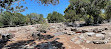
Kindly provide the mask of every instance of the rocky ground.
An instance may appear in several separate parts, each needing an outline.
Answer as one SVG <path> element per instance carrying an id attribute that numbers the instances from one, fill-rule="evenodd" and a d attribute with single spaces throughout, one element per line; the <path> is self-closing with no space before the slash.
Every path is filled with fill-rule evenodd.
<path id="1" fill-rule="evenodd" d="M 50 23 L 47 29 L 48 30 L 41 31 L 39 30 L 41 25 L 40 24 L 32 25 L 17 27 L 16 27 L 0 28 L 0 49 L 111 49 L 111 25 L 110 23 L 102 24 L 96 26 L 92 26 L 76 27 L 77 28 L 73 27 L 69 27 L 61 23 Z"/>

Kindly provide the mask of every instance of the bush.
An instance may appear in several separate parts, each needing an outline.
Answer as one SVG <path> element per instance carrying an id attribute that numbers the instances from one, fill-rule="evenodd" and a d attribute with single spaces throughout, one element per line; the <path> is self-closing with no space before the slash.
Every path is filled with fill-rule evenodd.
<path id="1" fill-rule="evenodd" d="M 7 25 L 7 27 L 10 26 L 23 25 L 21 26 L 32 24 L 39 24 L 45 22 L 45 19 L 44 19 L 42 14 L 31 13 L 30 15 L 25 16 L 20 13 L 14 13 L 8 12 L 4 12 L 0 14 L 0 26 Z"/>
<path id="2" fill-rule="evenodd" d="M 53 13 L 49 13 L 47 17 L 49 23 L 56 23 L 63 22 L 65 20 L 63 15 L 55 11 Z"/>
<path id="3" fill-rule="evenodd" d="M 0 27 L 4 26 L 3 23 L 0 22 Z"/>
<path id="4" fill-rule="evenodd" d="M 48 30 L 49 24 L 47 23 L 43 23 L 39 25 L 41 26 L 38 28 L 38 31 L 46 33 L 47 28 Z"/>

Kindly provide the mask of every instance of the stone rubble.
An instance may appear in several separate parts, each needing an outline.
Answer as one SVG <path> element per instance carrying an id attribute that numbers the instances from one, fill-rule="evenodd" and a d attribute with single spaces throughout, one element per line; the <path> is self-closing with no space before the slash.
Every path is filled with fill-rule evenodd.
<path id="1" fill-rule="evenodd" d="M 40 24 L 36 25 L 32 25 L 19 27 L 14 28 L 14 27 L 5 28 L 4 30 L 4 28 L 0 28 L 0 42 L 5 41 L 5 42 L 10 41 L 10 42 L 13 41 L 17 41 L 18 38 L 18 40 L 33 39 L 35 41 L 46 41 L 51 40 L 55 37 L 64 36 L 72 36 L 71 39 L 67 39 L 70 40 L 70 41 L 67 42 L 69 42 L 71 41 L 72 43 L 70 44 L 74 43 L 72 44 L 80 44 L 84 43 L 89 44 L 106 44 L 110 42 L 111 40 L 110 41 L 111 37 L 111 33 L 104 32 L 109 30 L 109 28 L 105 27 L 101 28 L 97 27 L 99 28 L 88 29 L 86 28 L 82 29 L 73 27 L 69 27 L 65 25 L 61 24 L 63 23 L 54 24 L 56 23 L 51 23 L 47 30 L 46 29 L 46 33 L 49 32 L 51 33 L 51 35 L 47 35 L 42 32 L 41 32 L 36 29 L 39 29 Z M 48 48 L 53 49 L 57 49 L 58 47 L 56 46 L 60 44 L 60 48 L 66 49 L 62 46 L 62 43 L 57 42 L 59 41 L 54 42 L 56 41 L 50 41 L 48 42 L 42 42 L 38 44 L 34 44 L 34 42 L 32 45 L 28 44 L 24 44 L 19 47 L 23 47 L 20 49 L 26 49 L 24 48 L 28 49 L 39 48 L 43 49 L 44 47 L 48 45 L 47 49 Z M 7 48 L 6 46 L 4 49 Z M 2 40 L 5 39 L 7 40 Z M 55 42 L 54 44 L 52 43 Z M 28 38 L 29 37 L 31 38 Z M 50 44 L 51 43 L 53 44 Z"/>

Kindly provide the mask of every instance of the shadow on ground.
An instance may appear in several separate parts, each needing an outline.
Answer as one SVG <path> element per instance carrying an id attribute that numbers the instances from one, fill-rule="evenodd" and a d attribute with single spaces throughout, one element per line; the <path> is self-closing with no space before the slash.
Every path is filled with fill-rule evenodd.
<path id="1" fill-rule="evenodd" d="M 24 47 L 27 45 L 31 43 L 32 43 L 36 46 L 33 46 L 33 48 L 30 49 L 34 49 L 65 49 L 65 47 L 63 47 L 63 43 L 56 41 L 44 42 L 37 45 L 32 42 L 35 40 L 30 40 L 26 41 L 21 41 L 14 43 L 13 43 L 9 45 L 4 47 L 4 48 L 11 49 L 29 49 L 31 48 Z"/>
<path id="2" fill-rule="evenodd" d="M 26 45 L 33 42 L 35 40 L 30 40 L 26 41 L 21 41 L 14 43 L 11 44 L 5 47 L 5 48 L 12 49 L 23 49 L 25 45 Z"/>
<path id="3" fill-rule="evenodd" d="M 4 47 L 6 44 L 8 40 L 6 41 L 4 41 L 0 40 L 0 49 Z"/>
<path id="4" fill-rule="evenodd" d="M 43 35 L 39 33 L 37 34 L 33 33 L 35 34 L 32 34 L 32 36 L 34 39 L 35 40 L 47 40 L 53 38 L 55 36 L 49 35 Z"/>
<path id="5" fill-rule="evenodd" d="M 40 49 L 65 49 L 65 47 L 63 47 L 63 43 L 61 43 L 57 41 L 52 41 L 50 42 L 46 42 L 38 44 L 35 48 Z"/>

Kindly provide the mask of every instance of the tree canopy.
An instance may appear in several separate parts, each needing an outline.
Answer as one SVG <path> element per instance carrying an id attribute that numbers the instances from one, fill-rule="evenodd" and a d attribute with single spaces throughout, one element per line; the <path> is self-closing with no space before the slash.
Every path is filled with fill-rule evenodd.
<path id="1" fill-rule="evenodd" d="M 53 13 L 49 13 L 47 17 L 49 23 L 56 23 L 63 22 L 65 20 L 62 14 L 59 13 L 55 11 Z"/>
<path id="2" fill-rule="evenodd" d="M 8 12 L 4 12 L 0 14 L 0 26 L 5 26 L 3 25 L 7 26 L 6 25 L 14 26 L 19 25 L 23 25 L 36 24 L 45 23 L 45 19 L 44 19 L 42 14 L 38 14 L 34 13 L 28 14 L 27 16 L 23 15 L 20 13 L 14 13 Z"/>
<path id="3" fill-rule="evenodd" d="M 3 12 L 4 10 L 14 12 L 16 10 L 18 12 L 26 11 L 24 10 L 28 8 L 26 6 L 25 8 L 22 4 L 20 7 L 19 3 L 22 1 L 24 1 L 26 4 L 26 1 L 24 0 L 0 0 L 0 11 Z M 29 1 L 34 1 L 40 4 L 46 5 L 51 4 L 55 5 L 59 3 L 59 0 L 31 0 Z M 19 4 L 17 5 L 15 6 L 17 7 L 12 7 L 12 5 L 15 3 Z"/>
<path id="4" fill-rule="evenodd" d="M 27 17 L 28 17 L 30 22 L 28 23 L 32 24 L 35 24 L 45 22 L 45 19 L 44 19 L 42 14 L 30 13 L 32 14 L 28 14 Z"/>
<path id="5" fill-rule="evenodd" d="M 109 10 L 110 12 L 111 1 L 109 0 L 70 0 L 69 3 L 70 1 L 70 6 L 69 4 L 68 8 L 66 8 L 65 12 L 64 10 L 65 16 L 66 17 L 75 17 L 83 18 L 87 18 L 88 15 L 89 17 L 86 21 L 86 23 L 92 23 L 97 24 L 98 23 L 102 23 L 102 19 L 104 19 L 99 15 L 101 14 L 103 9 L 107 11 L 104 12 L 107 12 L 107 16 L 108 15 L 111 15 L 109 14 L 108 13 L 109 12 L 110 13 Z M 91 21 L 93 22 L 89 22 L 88 19 L 93 20 Z M 73 13 L 69 13 L 72 11 L 73 11 Z M 70 19 L 75 20 L 73 18 Z M 74 18 L 76 19 L 78 18 Z M 67 15 L 68 15 L 69 16 L 67 16 Z M 68 18 L 66 18 L 66 19 L 67 19 Z M 92 19 L 92 18 L 93 18 L 94 19 Z"/>

